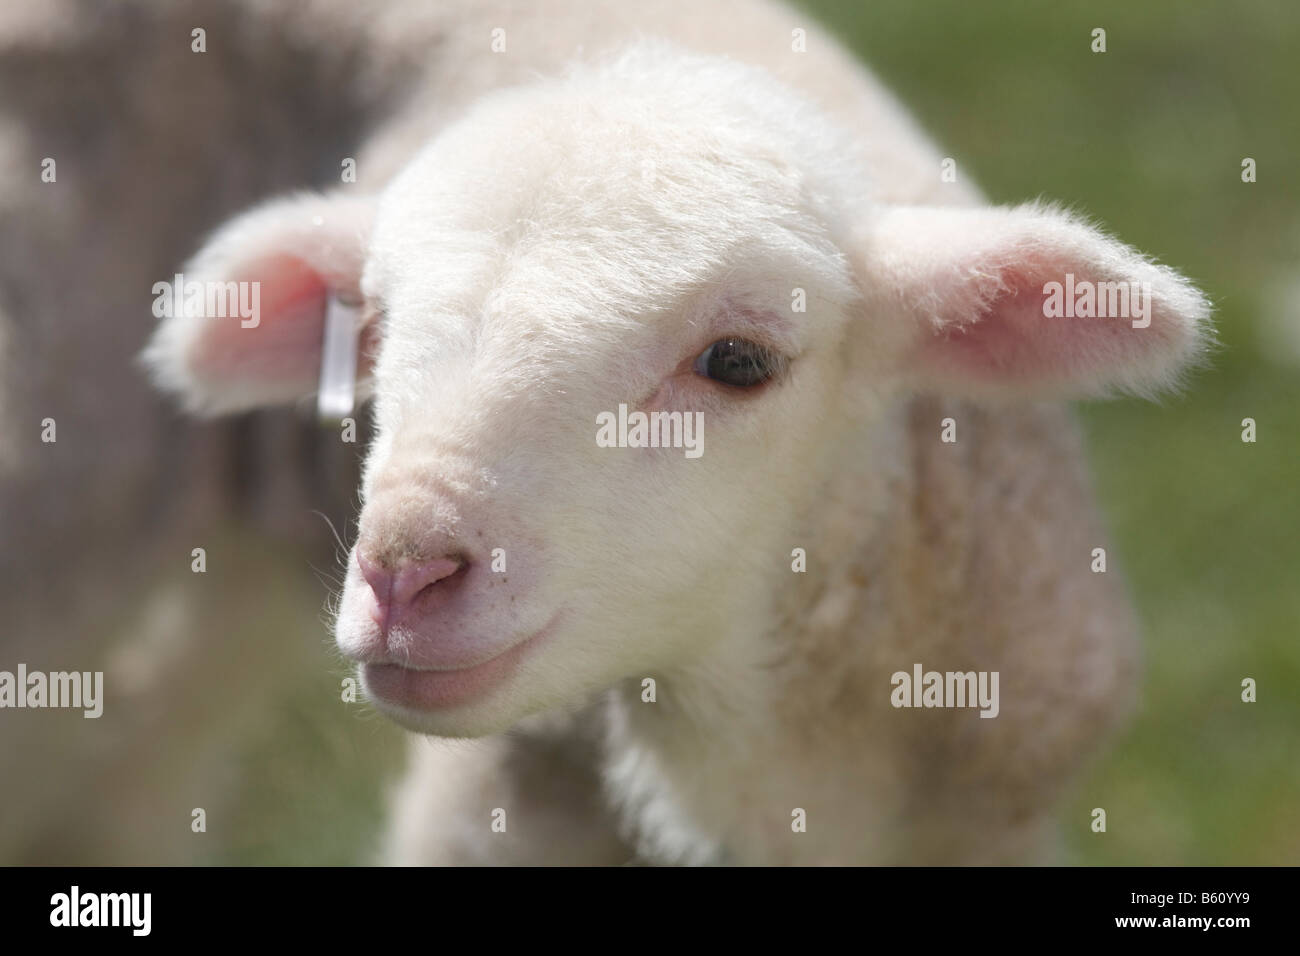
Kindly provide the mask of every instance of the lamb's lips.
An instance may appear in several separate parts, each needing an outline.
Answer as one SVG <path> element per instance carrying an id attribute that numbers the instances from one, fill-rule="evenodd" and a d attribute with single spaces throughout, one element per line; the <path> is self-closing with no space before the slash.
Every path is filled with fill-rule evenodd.
<path id="1" fill-rule="evenodd" d="M 418 669 L 384 661 L 366 661 L 362 667 L 362 680 L 368 694 L 384 702 L 415 710 L 431 710 L 452 707 L 482 696 L 509 679 L 530 647 L 538 643 L 553 631 L 558 618 L 558 613 L 545 627 L 490 659 L 461 668 Z"/>

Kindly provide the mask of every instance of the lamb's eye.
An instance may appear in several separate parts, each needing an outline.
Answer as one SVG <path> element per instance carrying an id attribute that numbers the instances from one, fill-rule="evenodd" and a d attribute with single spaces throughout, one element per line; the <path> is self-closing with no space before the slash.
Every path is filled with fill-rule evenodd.
<path id="1" fill-rule="evenodd" d="M 713 343 L 699 355 L 695 362 L 694 368 L 697 373 L 727 385 L 744 388 L 760 385 L 774 377 L 781 369 L 782 361 L 781 357 L 762 345 L 744 339 L 726 338 Z"/>

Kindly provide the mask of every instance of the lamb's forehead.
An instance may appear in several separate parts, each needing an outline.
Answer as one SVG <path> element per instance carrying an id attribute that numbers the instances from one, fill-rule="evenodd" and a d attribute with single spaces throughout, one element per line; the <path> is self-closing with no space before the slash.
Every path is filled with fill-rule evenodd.
<path id="1" fill-rule="evenodd" d="M 373 238 L 364 286 L 391 306 L 429 306 L 431 295 L 486 297 L 488 281 L 497 299 L 546 296 L 557 312 L 575 295 L 589 308 L 604 300 L 623 309 L 649 311 L 666 306 L 672 297 L 747 268 L 755 275 L 808 273 L 808 283 L 833 282 L 842 263 L 812 197 L 826 198 L 800 161 L 800 144 L 721 95 L 688 97 L 676 86 L 667 93 L 645 78 L 596 72 L 494 96 L 427 146 L 384 192 Z"/>

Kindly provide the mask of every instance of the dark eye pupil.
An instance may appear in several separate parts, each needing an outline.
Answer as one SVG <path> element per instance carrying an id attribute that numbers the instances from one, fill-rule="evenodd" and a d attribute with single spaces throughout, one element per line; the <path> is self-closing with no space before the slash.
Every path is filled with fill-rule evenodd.
<path id="1" fill-rule="evenodd" d="M 751 387 L 762 383 L 773 376 L 775 369 L 774 358 L 766 348 L 755 343 L 740 339 L 724 339 L 712 344 L 701 357 L 702 361 L 700 371 L 708 377 L 729 385 L 740 387 Z"/>

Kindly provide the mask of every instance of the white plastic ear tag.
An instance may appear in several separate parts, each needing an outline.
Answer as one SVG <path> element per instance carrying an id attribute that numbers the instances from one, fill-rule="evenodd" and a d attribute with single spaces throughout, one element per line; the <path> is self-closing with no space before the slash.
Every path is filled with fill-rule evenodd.
<path id="1" fill-rule="evenodd" d="M 350 414 L 354 409 L 356 388 L 358 344 L 360 335 L 359 306 L 345 302 L 332 292 L 327 299 L 318 398 L 318 416 L 322 421 L 337 422 Z"/>

